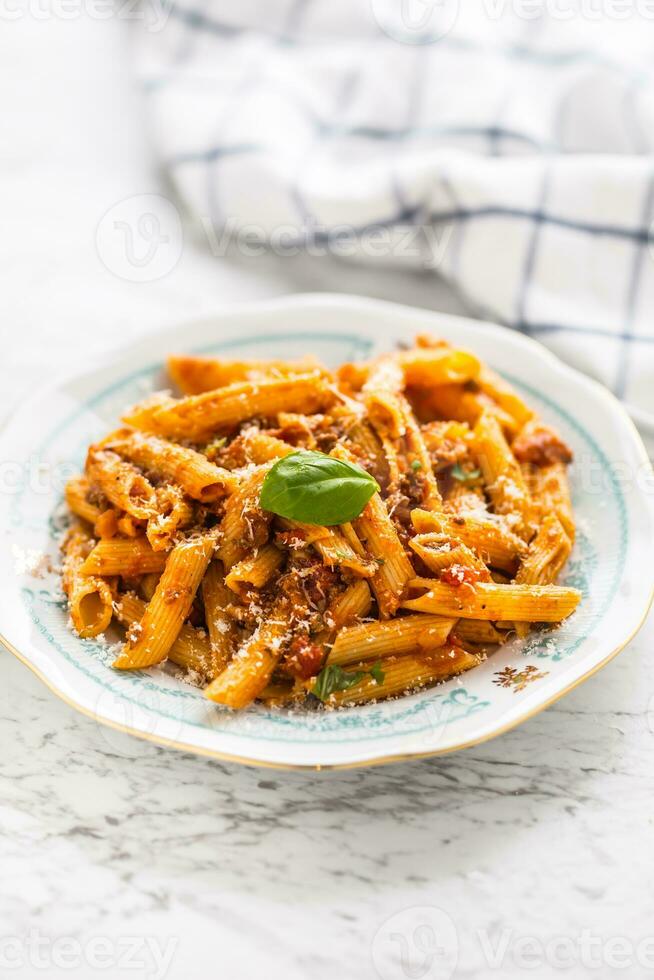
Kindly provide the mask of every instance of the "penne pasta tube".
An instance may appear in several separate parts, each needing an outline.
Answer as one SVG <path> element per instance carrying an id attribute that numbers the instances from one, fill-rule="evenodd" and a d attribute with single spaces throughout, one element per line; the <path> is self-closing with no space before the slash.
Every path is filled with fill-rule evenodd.
<path id="1" fill-rule="evenodd" d="M 376 564 L 372 561 L 357 554 L 343 534 L 337 528 L 323 528 L 326 533 L 312 541 L 312 545 L 318 552 L 326 565 L 333 568 L 338 567 L 348 568 L 360 576 L 367 578 L 372 577 L 376 570 Z"/>
<path id="2" fill-rule="evenodd" d="M 509 530 L 501 518 L 495 518 L 490 515 L 479 516 L 476 512 L 457 515 L 442 514 L 415 509 L 411 513 L 411 520 L 417 532 L 436 532 L 465 545 L 481 558 L 485 563 L 506 571 L 515 573 L 519 559 L 526 551 L 525 543 Z"/>
<path id="3" fill-rule="evenodd" d="M 133 538 L 142 537 L 146 529 L 145 522 L 138 520 L 131 515 L 124 513 L 117 516 L 116 525 L 118 532 L 126 537 Z"/>
<path id="4" fill-rule="evenodd" d="M 429 569 L 437 574 L 449 570 L 457 569 L 470 570 L 476 574 L 470 580 L 490 581 L 491 577 L 486 565 L 478 555 L 465 545 L 437 533 L 428 533 L 414 536 L 409 542 L 410 546 L 422 560 Z M 466 577 L 463 573 L 460 581 L 466 581 Z"/>
<path id="5" fill-rule="evenodd" d="M 236 653 L 225 669 L 205 690 L 205 694 L 209 699 L 234 709 L 244 708 L 260 695 L 266 687 L 281 656 L 283 644 L 290 634 L 288 613 L 283 602 L 279 602 L 271 612 L 270 616 L 264 620 Z"/>
<path id="6" fill-rule="evenodd" d="M 202 581 L 202 596 L 204 605 L 205 617 L 212 653 L 216 666 L 215 677 L 226 667 L 234 652 L 238 637 L 238 628 L 226 609 L 235 600 L 232 592 L 225 584 L 224 570 L 220 560 L 214 560 L 209 565 Z"/>
<path id="7" fill-rule="evenodd" d="M 515 579 L 516 584 L 537 584 L 544 585 L 553 583 L 563 568 L 569 557 L 573 546 L 556 514 L 549 514 L 544 517 L 539 529 L 529 546 L 528 552 L 521 564 Z"/>
<path id="8" fill-rule="evenodd" d="M 167 558 L 166 553 L 154 551 L 145 536 L 127 539 L 115 538 L 104 539 L 97 543 L 84 562 L 82 569 L 83 574 L 90 575 L 114 576 L 118 575 L 129 577 L 142 575 L 147 573 L 163 571 Z"/>
<path id="9" fill-rule="evenodd" d="M 384 435 L 381 439 L 382 449 L 385 460 L 386 466 L 389 476 L 386 488 L 386 499 L 398 493 L 400 488 L 401 476 L 400 457 L 398 449 L 399 441 L 394 441 Z"/>
<path id="10" fill-rule="evenodd" d="M 94 535 L 99 538 L 111 538 L 119 534 L 119 528 L 120 512 L 113 508 L 109 508 L 101 512 L 94 524 Z"/>
<path id="11" fill-rule="evenodd" d="M 227 499 L 221 526 L 221 536 L 218 554 L 227 572 L 254 547 L 261 547 L 267 540 L 271 516 L 262 511 L 259 503 L 261 488 L 271 464 L 267 464 L 245 472 L 234 493 Z"/>
<path id="12" fill-rule="evenodd" d="M 409 404 L 403 396 L 401 402 L 404 411 L 405 429 L 406 456 L 415 481 L 421 486 L 422 494 L 422 503 L 426 510 L 442 510 L 442 500 L 433 468 L 431 457 L 426 446 L 421 428 L 414 416 Z"/>
<path id="13" fill-rule="evenodd" d="M 68 481 L 65 488 L 65 499 L 68 506 L 72 513 L 93 525 L 101 515 L 101 508 L 87 500 L 90 487 L 88 479 L 81 475 Z"/>
<path id="14" fill-rule="evenodd" d="M 414 575 L 413 569 L 390 518 L 386 507 L 379 494 L 375 493 L 366 505 L 361 515 L 354 523 L 355 530 L 371 555 L 378 562 L 378 568 L 371 580 L 372 587 L 376 597 L 381 618 L 385 619 L 393 615 L 398 608 L 408 582 Z"/>
<path id="15" fill-rule="evenodd" d="M 463 482 L 454 481 L 454 485 L 450 489 L 446 497 L 444 509 L 449 513 L 455 514 L 478 511 L 482 513 L 488 513 L 484 496 L 483 491 L 480 487 L 470 487 Z"/>
<path id="16" fill-rule="evenodd" d="M 309 525 L 289 519 L 280 519 L 281 527 L 298 532 L 298 539 L 313 547 L 319 554 L 326 565 L 331 568 L 341 567 L 349 569 L 360 577 L 371 578 L 378 568 L 377 564 L 368 557 L 351 525 L 345 525 L 341 528 L 316 525 Z M 355 548 L 351 542 L 356 542 Z"/>
<path id="17" fill-rule="evenodd" d="M 369 584 L 364 580 L 358 580 L 343 591 L 333 602 L 330 608 L 325 611 L 323 618 L 326 627 L 312 638 L 315 645 L 326 653 L 331 647 L 338 630 L 344 627 L 355 623 L 366 617 L 371 610 L 372 600 Z"/>
<path id="18" fill-rule="evenodd" d="M 195 536 L 180 543 L 169 553 L 165 568 L 139 625 L 137 633 L 131 636 L 112 666 L 118 669 L 136 669 L 160 663 L 165 659 L 190 611 L 191 606 L 214 550 L 216 535 L 212 530 Z"/>
<path id="19" fill-rule="evenodd" d="M 559 461 L 543 467 L 539 467 L 528 463 L 522 465 L 522 472 L 531 493 L 537 510 L 542 514 L 555 513 L 573 544 L 575 539 L 576 529 L 572 506 L 566 465 Z"/>
<path id="20" fill-rule="evenodd" d="M 317 372 L 284 378 L 241 382 L 198 395 L 191 395 L 159 408 L 136 406 L 125 418 L 126 422 L 136 428 L 145 430 L 161 436 L 198 441 L 209 438 L 215 431 L 230 429 L 253 417 L 272 418 L 282 411 L 314 413 L 326 407 L 334 400 L 334 394 Z"/>
<path id="21" fill-rule="evenodd" d="M 550 585 L 501 584 L 480 582 L 472 586 L 454 586 L 426 578 L 416 578 L 410 584 L 411 588 L 427 590 L 424 595 L 404 602 L 402 607 L 417 612 L 426 612 L 466 619 L 480 619 L 494 621 L 559 622 L 571 615 L 579 603 L 581 595 L 576 589 Z"/>
<path id="22" fill-rule="evenodd" d="M 383 446 L 382 441 L 368 421 L 358 419 L 348 428 L 348 436 L 350 443 L 357 449 L 357 456 L 352 455 L 345 457 L 351 462 L 356 462 L 360 456 L 367 470 L 372 473 L 382 488 L 384 493 L 388 492 L 391 482 L 397 484 L 399 477 L 399 472 L 393 473 L 386 453 Z"/>
<path id="23" fill-rule="evenodd" d="M 340 386 L 345 390 L 348 395 L 353 395 L 361 391 L 363 386 L 370 375 L 372 368 L 372 363 L 368 361 L 359 363 L 347 362 L 339 366 L 336 371 L 337 380 Z"/>
<path id="24" fill-rule="evenodd" d="M 335 628 L 341 628 L 367 616 L 370 611 L 372 599 L 368 583 L 364 580 L 359 580 L 348 586 L 345 590 L 334 602 L 325 618 L 331 620 Z"/>
<path id="25" fill-rule="evenodd" d="M 326 702 L 328 706 L 335 707 L 381 700 L 385 698 L 407 694 L 426 686 L 459 674 L 478 665 L 480 661 L 478 657 L 454 646 L 447 646 L 424 653 L 382 659 L 378 667 L 384 679 L 379 683 L 369 673 L 347 690 L 332 693 Z M 365 671 L 370 663 L 361 663 L 360 667 Z M 354 667 L 351 672 L 356 673 Z"/>
<path id="26" fill-rule="evenodd" d="M 210 645 L 208 637 L 186 622 L 181 628 L 177 638 L 168 652 L 168 659 L 178 666 L 197 673 L 211 681 L 223 667 L 222 661 L 217 658 Z M 145 613 L 147 603 L 130 593 L 119 595 L 114 604 L 114 615 L 123 626 L 129 628 L 140 623 Z"/>
<path id="27" fill-rule="evenodd" d="M 508 521 L 512 523 L 517 534 L 525 538 L 529 537 L 532 529 L 533 509 L 530 496 L 519 465 L 512 453 L 496 418 L 484 411 L 474 429 L 474 442 L 475 454 L 482 472 L 483 478 L 496 513 L 506 515 Z"/>
<path id="28" fill-rule="evenodd" d="M 406 385 L 426 387 L 430 388 L 446 384 L 463 383 L 478 377 L 480 370 L 480 362 L 475 356 L 467 352 L 453 349 L 447 345 L 431 348 L 416 348 L 396 354 L 395 358 L 403 370 Z"/>
<path id="29" fill-rule="evenodd" d="M 152 516 L 155 506 L 155 491 L 149 480 L 130 463 L 125 461 L 116 453 L 109 450 L 92 447 L 87 455 L 86 474 L 91 484 L 98 486 L 104 495 L 114 506 L 138 520 L 147 520 Z"/>
<path id="30" fill-rule="evenodd" d="M 294 361 L 272 360 L 230 360 L 219 358 L 188 355 L 170 355 L 167 360 L 168 372 L 176 386 L 186 395 L 200 394 L 238 382 L 275 377 L 281 377 L 321 370 L 319 363 L 315 358 L 309 355 Z"/>
<path id="31" fill-rule="evenodd" d="M 392 439 L 398 439 L 405 434 L 405 415 L 401 397 L 404 387 L 404 377 L 401 367 L 393 357 L 387 355 L 374 363 L 362 389 L 362 394 L 370 422 L 382 437 L 387 436 Z"/>
<path id="32" fill-rule="evenodd" d="M 149 573 L 138 578 L 138 590 L 143 599 L 144 599 L 148 602 L 152 599 L 158 583 L 161 576 L 160 573 Z"/>
<path id="33" fill-rule="evenodd" d="M 488 367 L 482 366 L 476 380 L 482 392 L 493 400 L 500 408 L 514 419 L 518 426 L 522 426 L 534 416 L 534 412 L 528 407 L 515 391 L 512 386 Z"/>
<path id="34" fill-rule="evenodd" d="M 296 451 L 296 447 L 278 438 L 265 433 L 254 427 L 250 427 L 243 436 L 245 453 L 248 457 L 248 461 L 258 465 L 279 459 Z"/>
<path id="35" fill-rule="evenodd" d="M 410 389 L 409 398 L 420 421 L 426 422 L 435 419 L 453 420 L 474 426 L 485 411 L 495 417 L 507 435 L 512 436 L 519 430 L 519 424 L 515 418 L 481 391 L 471 390 L 462 384 L 450 384 L 431 388 L 419 388 Z"/>
<path id="36" fill-rule="evenodd" d="M 110 623 L 112 614 L 112 596 L 109 584 L 100 577 L 85 575 L 82 570 L 86 555 L 92 546 L 90 535 L 81 527 L 72 528 L 65 539 L 63 548 L 64 554 L 62 584 L 69 601 L 71 620 L 76 631 L 81 638 L 90 638 L 103 633 Z"/>
<path id="37" fill-rule="evenodd" d="M 249 587 L 260 589 L 269 581 L 280 567 L 284 558 L 283 553 L 273 544 L 267 544 L 233 566 L 225 578 L 225 585 L 231 590 L 240 595 L 247 592 Z"/>
<path id="38" fill-rule="evenodd" d="M 459 619 L 453 631 L 453 638 L 455 642 L 459 641 L 464 645 L 470 644 L 480 646 L 502 644 L 506 636 L 493 624 L 488 620 Z"/>
<path id="39" fill-rule="evenodd" d="M 347 665 L 393 655 L 399 655 L 413 651 L 434 649 L 444 645 L 456 621 L 455 619 L 423 614 L 416 614 L 387 621 L 365 623 L 344 628 L 339 631 L 327 659 L 327 664 Z"/>
<path id="40" fill-rule="evenodd" d="M 149 519 L 146 530 L 146 535 L 151 546 L 156 551 L 168 550 L 173 546 L 175 537 L 179 531 L 190 526 L 193 522 L 195 514 L 193 506 L 185 498 L 181 488 L 173 484 L 159 486 L 156 491 L 156 514 Z"/>
<path id="41" fill-rule="evenodd" d="M 190 448 L 163 440 L 155 436 L 128 430 L 120 430 L 107 439 L 104 444 L 123 456 L 125 456 L 143 468 L 168 478 L 180 486 L 188 496 L 205 504 L 225 496 L 234 490 L 237 484 L 236 478 L 227 470 L 217 466 L 200 453 Z"/>
<path id="42" fill-rule="evenodd" d="M 339 526 L 340 533 L 350 546 L 356 555 L 362 558 L 366 558 L 366 552 L 351 522 L 347 522 Z"/>

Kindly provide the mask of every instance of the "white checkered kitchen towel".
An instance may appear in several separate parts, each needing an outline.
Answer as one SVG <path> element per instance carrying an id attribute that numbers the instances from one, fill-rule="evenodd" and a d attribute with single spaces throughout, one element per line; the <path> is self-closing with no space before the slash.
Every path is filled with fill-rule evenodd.
<path id="1" fill-rule="evenodd" d="M 472 313 L 504 323 L 540 339 L 567 361 L 599 378 L 639 413 L 645 430 L 654 422 L 654 248 L 650 227 L 654 217 L 654 0 L 237 0 L 175 0 L 147 16 L 140 61 L 160 156 L 181 196 L 197 218 L 233 233 L 262 234 L 279 250 L 306 244 L 367 261 L 407 263 L 432 270 L 454 284 Z"/>

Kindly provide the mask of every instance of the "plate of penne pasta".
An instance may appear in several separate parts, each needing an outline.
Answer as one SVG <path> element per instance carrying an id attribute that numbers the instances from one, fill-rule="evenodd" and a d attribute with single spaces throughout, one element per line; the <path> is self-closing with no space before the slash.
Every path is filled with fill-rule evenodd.
<path id="1" fill-rule="evenodd" d="M 0 631 L 2 641 L 60 697 L 100 722 L 155 742 L 229 760 L 280 767 L 347 767 L 453 751 L 501 734 L 556 700 L 621 650 L 642 624 L 652 600 L 653 473 L 640 438 L 622 407 L 609 393 L 524 335 L 490 324 L 354 297 L 313 295 L 229 309 L 210 319 L 168 329 L 119 357 L 40 391 L 15 414 L 0 437 L 2 456 L 16 477 L 0 501 L 6 545 L 1 554 Z"/>

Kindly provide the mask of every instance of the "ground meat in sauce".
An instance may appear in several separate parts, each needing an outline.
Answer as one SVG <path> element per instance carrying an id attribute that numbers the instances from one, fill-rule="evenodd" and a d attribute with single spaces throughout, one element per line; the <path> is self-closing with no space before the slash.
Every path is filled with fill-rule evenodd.
<path id="1" fill-rule="evenodd" d="M 459 462 L 463 462 L 469 458 L 469 447 L 463 442 L 445 439 L 441 445 L 436 449 L 430 452 L 430 457 L 433 467 L 436 472 L 451 466 Z"/>
<path id="2" fill-rule="evenodd" d="M 419 472 L 410 471 L 402 475 L 401 482 L 401 490 L 408 502 L 410 509 L 422 506 L 425 498 L 425 477 Z"/>
<path id="3" fill-rule="evenodd" d="M 221 447 L 217 447 L 211 452 L 206 454 L 209 459 L 219 465 L 229 469 L 233 469 L 246 466 L 250 461 L 249 455 L 247 451 L 248 435 L 242 432 L 228 444 Z"/>
<path id="4" fill-rule="evenodd" d="M 338 421 L 332 421 L 329 423 L 314 431 L 314 435 L 317 449 L 322 452 L 327 453 L 331 452 L 343 439 L 345 435 L 345 425 Z"/>
<path id="5" fill-rule="evenodd" d="M 307 532 L 302 529 L 290 529 L 275 532 L 275 543 L 282 547 L 294 550 L 306 547 Z"/>
<path id="6" fill-rule="evenodd" d="M 317 562 L 309 566 L 309 573 L 302 576 L 302 588 L 311 605 L 318 608 L 323 608 L 327 605 L 330 594 L 338 580 L 338 574 L 332 569 Z"/>
<path id="7" fill-rule="evenodd" d="M 302 623 L 316 625 L 322 621 L 321 613 L 329 606 L 331 594 L 338 581 L 338 576 L 335 571 L 310 558 L 297 555 L 293 558 L 292 568 L 281 577 L 275 584 L 276 591 L 281 592 L 286 596 L 289 606 L 289 617 L 292 624 Z"/>
<path id="8" fill-rule="evenodd" d="M 572 451 L 550 427 L 539 424 L 527 424 L 514 440 L 511 448 L 517 460 L 522 463 L 532 463 L 540 467 L 546 466 L 556 462 L 571 463 L 573 456 Z"/>

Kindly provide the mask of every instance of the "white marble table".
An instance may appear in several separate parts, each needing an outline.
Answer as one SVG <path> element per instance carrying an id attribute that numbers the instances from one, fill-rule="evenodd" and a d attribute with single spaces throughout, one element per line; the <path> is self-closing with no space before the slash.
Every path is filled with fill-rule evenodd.
<path id="1" fill-rule="evenodd" d="M 654 970 L 653 808 L 654 790 L 654 623 L 650 623 L 616 661 L 553 708 L 495 742 L 443 759 L 344 773 L 288 773 L 241 768 L 160 749 L 99 727 L 62 704 L 4 649 L 0 659 L 0 977 L 124 977 L 325 980 L 583 976 L 640 978 Z M 0 32 L 0 79 L 4 105 L 0 147 L 0 265 L 3 271 L 0 293 L 0 415 L 5 415 L 29 385 L 181 317 L 210 312 L 222 302 L 319 288 L 358 292 L 457 311 L 456 301 L 428 277 L 368 273 L 328 260 L 215 258 L 188 241 L 174 271 L 158 281 L 142 284 L 117 279 L 99 260 L 94 244 L 97 225 L 106 210 L 125 197 L 161 190 L 148 160 L 137 103 L 130 95 L 126 25 L 117 21 L 38 19 L 26 15 Z"/>

